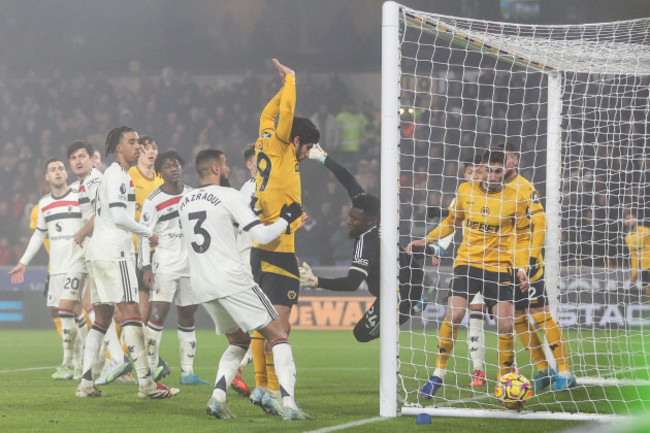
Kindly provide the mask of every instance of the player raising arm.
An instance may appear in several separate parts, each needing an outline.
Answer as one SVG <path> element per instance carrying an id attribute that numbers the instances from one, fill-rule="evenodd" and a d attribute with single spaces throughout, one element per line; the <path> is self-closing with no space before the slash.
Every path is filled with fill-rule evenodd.
<path id="1" fill-rule="evenodd" d="M 295 116 L 296 90 L 294 71 L 272 59 L 284 83 L 281 89 L 265 107 L 260 118 L 259 137 L 255 144 L 257 163 L 256 190 L 256 213 L 265 226 L 276 222 L 284 205 L 301 202 L 301 189 L 299 163 L 307 157 L 312 146 L 319 141 L 320 133 L 309 119 Z M 284 332 L 288 335 L 290 331 L 289 319 L 292 307 L 297 303 L 299 290 L 299 274 L 294 245 L 294 235 L 302 221 L 296 220 L 278 238 L 267 244 L 254 243 L 251 252 L 251 266 L 254 279 L 271 301 L 278 313 Z M 257 387 L 251 395 L 251 401 L 271 413 L 281 414 L 280 391 L 274 369 L 273 354 L 260 333 L 254 333 L 252 347 Z"/>
<path id="2" fill-rule="evenodd" d="M 378 198 L 365 192 L 350 172 L 327 155 L 317 144 L 310 152 L 310 158 L 321 161 L 336 177 L 347 190 L 352 202 L 347 221 L 350 237 L 355 239 L 354 256 L 346 277 L 338 278 L 317 278 L 305 262 L 301 268 L 301 286 L 306 287 L 316 287 L 336 291 L 353 291 L 358 289 L 362 282 L 366 281 L 370 293 L 377 298 L 355 327 L 353 333 L 358 342 L 367 342 L 379 337 L 380 322 L 379 318 L 380 304 L 379 282 L 380 278 L 380 253 L 379 222 L 380 202 Z M 401 325 L 410 319 L 413 305 L 421 301 L 424 274 L 422 264 L 402 250 L 399 255 L 400 270 L 399 274 L 400 288 L 399 321 Z"/>
<path id="3" fill-rule="evenodd" d="M 423 398 L 432 398 L 443 383 L 448 361 L 453 349 L 459 326 L 464 316 L 468 300 L 477 293 L 481 293 L 487 306 L 491 311 L 496 320 L 498 336 L 498 357 L 499 377 L 509 372 L 514 363 L 513 317 L 514 313 L 514 277 L 513 272 L 515 235 L 517 231 L 528 229 L 528 218 L 529 202 L 512 186 L 504 185 L 505 156 L 503 152 L 486 151 L 482 158 L 486 171 L 486 180 L 462 183 L 459 187 L 448 217 L 426 236 L 426 244 L 447 236 L 465 225 L 462 244 L 458 250 L 454 265 L 451 292 L 448 302 L 447 314 L 440 328 L 438 338 L 438 352 L 435 372 L 419 392 Z M 527 274 L 522 270 L 517 272 L 523 292 L 528 288 Z"/>
<path id="4" fill-rule="evenodd" d="M 254 281 L 246 266 L 242 263 L 237 244 L 236 235 L 238 228 L 248 232 L 259 245 L 266 245 L 274 240 L 299 218 L 302 212 L 297 202 L 282 205 L 277 221 L 264 226 L 244 201 L 240 192 L 227 186 L 227 174 L 229 170 L 225 156 L 220 150 L 208 149 L 197 153 L 196 168 L 201 183 L 200 187 L 185 194 L 178 205 L 184 241 L 189 253 L 191 283 L 198 301 L 203 304 L 214 322 L 217 334 L 225 334 L 230 344 L 220 359 L 213 392 L 207 406 L 207 413 L 218 418 L 234 418 L 227 405 L 226 393 L 250 344 L 249 331 L 256 330 L 268 341 L 274 356 L 275 367 L 282 392 L 282 409 L 285 420 L 297 420 L 311 418 L 297 407 L 294 396 L 296 370 L 290 344 L 277 312 L 268 298 Z"/>

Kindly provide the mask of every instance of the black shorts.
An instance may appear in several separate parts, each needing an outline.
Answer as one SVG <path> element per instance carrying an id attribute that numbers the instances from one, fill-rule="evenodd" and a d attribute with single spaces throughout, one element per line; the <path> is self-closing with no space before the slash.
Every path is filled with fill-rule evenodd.
<path id="1" fill-rule="evenodd" d="M 143 292 L 148 294 L 150 293 L 150 289 L 146 285 L 143 280 L 144 271 L 139 268 L 136 265 L 136 273 L 138 289 L 139 292 Z M 138 254 L 136 254 L 135 257 L 135 263 L 138 263 Z M 151 252 L 150 255 L 150 263 L 153 256 L 153 252 Z"/>
<path id="2" fill-rule="evenodd" d="M 250 258 L 252 271 L 255 282 L 258 283 L 273 305 L 293 306 L 298 302 L 299 286 L 299 272 L 295 254 L 293 253 L 286 253 L 265 251 L 258 248 L 252 248 Z"/>
<path id="3" fill-rule="evenodd" d="M 548 296 L 545 288 L 544 277 L 542 276 L 541 278 L 531 283 L 528 290 L 525 292 L 520 291 L 520 284 L 516 284 L 515 291 L 515 311 L 523 311 L 529 308 L 538 308 L 548 305 Z"/>
<path id="4" fill-rule="evenodd" d="M 481 293 L 487 306 L 490 309 L 499 302 L 514 302 L 514 289 L 513 276 L 511 272 L 497 272 L 487 271 L 483 269 L 464 265 L 454 267 L 451 283 L 451 296 L 459 296 L 471 301 L 476 293 Z"/>
<path id="5" fill-rule="evenodd" d="M 640 276 L 639 274 L 640 279 L 640 283 L 643 288 L 650 286 L 650 269 L 645 269 L 641 271 L 640 272 Z"/>

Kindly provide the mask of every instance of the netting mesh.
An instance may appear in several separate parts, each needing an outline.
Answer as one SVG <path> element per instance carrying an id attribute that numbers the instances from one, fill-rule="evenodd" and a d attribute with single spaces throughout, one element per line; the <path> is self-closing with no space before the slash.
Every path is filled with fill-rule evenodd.
<path id="1" fill-rule="evenodd" d="M 642 393 L 649 380 L 650 310 L 641 285 L 643 273 L 632 284 L 630 254 L 625 235 L 632 229 L 623 223 L 630 213 L 638 218 L 638 226 L 650 225 L 650 159 L 647 142 L 650 111 L 650 19 L 593 25 L 543 27 L 484 22 L 423 13 L 403 8 L 400 32 L 400 244 L 422 239 L 444 219 L 460 183 L 464 182 L 464 164 L 494 145 L 510 141 L 520 149 L 519 174 L 533 183 L 546 206 L 547 182 L 547 123 L 549 116 L 548 73 L 559 74 L 561 81 L 561 137 L 560 227 L 549 229 L 547 243 L 559 249 L 559 287 L 547 287 L 556 321 L 562 326 L 569 355 L 569 366 L 578 378 L 578 386 L 568 391 L 552 392 L 548 387 L 528 401 L 527 409 L 565 412 L 627 413 L 648 404 Z M 400 360 L 399 388 L 404 405 L 427 405 L 484 408 L 499 408 L 493 393 L 497 372 L 497 335 L 492 319 L 485 323 L 485 365 L 487 386 L 470 387 L 473 365 L 469 356 L 465 326 L 461 326 L 443 384 L 433 400 L 422 400 L 419 391 L 434 371 L 438 344 L 437 333 L 445 315 L 454 256 L 462 240 L 462 229 L 457 231 L 452 243 L 443 250 L 439 265 L 433 267 L 429 253 L 422 255 L 428 277 L 427 308 L 402 327 L 399 340 Z M 520 342 L 516 342 L 516 362 L 522 374 L 531 379 L 537 370 Z M 637 244 L 650 246 L 650 237 L 639 235 Z M 549 351 L 546 358 L 556 366 Z"/>

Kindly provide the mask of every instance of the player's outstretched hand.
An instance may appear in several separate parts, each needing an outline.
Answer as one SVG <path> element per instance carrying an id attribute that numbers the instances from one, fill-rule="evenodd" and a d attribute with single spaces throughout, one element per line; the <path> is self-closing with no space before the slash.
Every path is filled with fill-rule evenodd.
<path id="1" fill-rule="evenodd" d="M 14 284 L 18 284 L 23 282 L 24 280 L 24 275 L 26 268 L 25 264 L 19 263 L 15 266 L 8 272 L 11 276 L 11 283 Z"/>
<path id="2" fill-rule="evenodd" d="M 295 75 L 295 72 L 291 69 L 286 66 L 282 65 L 276 58 L 272 59 L 272 60 L 276 68 L 279 72 L 283 82 L 284 82 L 287 75 Z"/>
<path id="3" fill-rule="evenodd" d="M 312 270 L 310 266 L 309 266 L 307 262 L 303 262 L 299 268 L 300 282 L 300 288 L 311 288 L 318 287 L 318 278 L 314 275 Z"/>
<path id="4" fill-rule="evenodd" d="M 327 154 L 321 147 L 319 143 L 315 143 L 317 144 L 314 144 L 309 153 L 308 158 L 311 159 L 321 161 L 319 162 L 324 163 L 327 156 Z"/>
<path id="5" fill-rule="evenodd" d="M 150 246 L 155 248 L 158 245 L 159 239 L 158 235 L 155 233 L 150 237 L 149 238 Z"/>
<path id="6" fill-rule="evenodd" d="M 521 284 L 520 285 L 520 290 L 525 293 L 528 289 L 530 284 L 528 276 L 524 268 L 519 268 L 517 272 L 517 276 Z"/>
<path id="7" fill-rule="evenodd" d="M 280 217 L 286 220 L 290 224 L 300 217 L 302 214 L 302 208 L 298 202 L 294 202 L 289 205 L 285 204 L 282 208 L 280 213 Z"/>
<path id="8" fill-rule="evenodd" d="M 426 246 L 426 239 L 420 239 L 422 240 L 413 241 L 409 243 L 406 247 L 406 252 L 411 255 L 413 251 L 418 251 L 423 250 Z"/>

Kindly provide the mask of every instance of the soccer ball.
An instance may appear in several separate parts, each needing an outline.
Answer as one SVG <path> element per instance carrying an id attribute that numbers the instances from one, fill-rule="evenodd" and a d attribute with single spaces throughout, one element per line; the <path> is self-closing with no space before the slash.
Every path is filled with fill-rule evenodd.
<path id="1" fill-rule="evenodd" d="M 522 375 L 518 373 L 510 373 L 501 377 L 497 383 L 495 389 L 495 395 L 502 405 L 509 409 L 517 409 L 522 407 L 533 394 L 532 387 L 529 381 Z"/>

